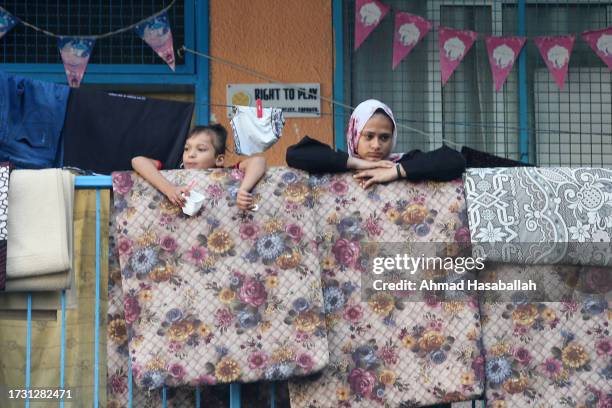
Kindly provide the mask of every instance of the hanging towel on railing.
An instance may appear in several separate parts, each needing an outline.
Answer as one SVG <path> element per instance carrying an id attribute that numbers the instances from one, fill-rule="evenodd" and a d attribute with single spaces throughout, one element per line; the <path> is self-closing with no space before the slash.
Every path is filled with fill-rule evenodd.
<path id="1" fill-rule="evenodd" d="M 158 388 L 165 384 L 170 386 L 286 379 L 295 376 L 304 376 L 320 370 L 329 362 L 318 261 L 315 251 L 315 218 L 307 174 L 279 168 L 270 170 L 253 191 L 260 210 L 254 213 L 238 211 L 234 203 L 242 173 L 236 170 L 222 169 L 203 171 L 164 171 L 171 182 L 183 184 L 195 181 L 194 189 L 207 197 L 204 208 L 194 217 L 186 216 L 139 176 L 128 172 L 113 174 L 114 206 L 121 209 L 115 220 L 119 228 L 115 237 L 120 259 L 124 313 L 130 337 L 129 347 L 136 384 L 145 389 Z"/>
<path id="2" fill-rule="evenodd" d="M 8 221 L 7 276 L 6 291 L 49 291 L 69 288 L 73 279 L 71 272 L 72 258 L 74 185 L 74 176 L 68 172 L 57 169 L 45 169 L 43 170 L 16 170 L 12 172 L 10 180 L 9 199 L 10 210 Z"/>
<path id="3" fill-rule="evenodd" d="M 464 175 L 471 237 L 475 254 L 486 255 L 489 261 L 529 264 L 572 264 L 579 265 L 612 266 L 612 253 L 610 242 L 612 235 L 612 170 L 601 168 L 496 168 L 468 169 Z"/>

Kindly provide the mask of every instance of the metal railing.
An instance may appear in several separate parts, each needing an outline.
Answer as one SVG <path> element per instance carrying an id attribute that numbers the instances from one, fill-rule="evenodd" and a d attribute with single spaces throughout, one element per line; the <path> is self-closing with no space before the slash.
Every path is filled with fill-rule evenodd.
<path id="1" fill-rule="evenodd" d="M 96 189 L 96 216 L 95 223 L 96 227 L 95 248 L 96 257 L 95 268 L 95 311 L 94 346 L 94 365 L 93 369 L 94 381 L 94 392 L 92 404 L 94 408 L 99 407 L 100 397 L 100 386 L 99 381 L 100 363 L 100 322 L 101 304 L 100 300 L 101 288 L 101 265 L 100 261 L 102 252 L 101 243 L 101 190 L 112 189 L 112 180 L 110 176 L 77 176 L 75 182 L 75 189 Z M 65 388 L 66 313 L 66 299 L 65 290 L 61 291 L 61 325 L 60 358 L 59 389 Z M 31 344 L 32 322 L 32 293 L 27 294 L 27 325 L 26 350 L 25 389 L 29 391 L 32 387 L 31 380 Z M 230 384 L 230 408 L 241 408 L 241 384 Z M 128 375 L 128 407 L 133 407 L 133 386 L 131 364 L 129 364 Z M 195 407 L 200 408 L 202 404 L 201 399 L 201 387 L 195 387 Z M 275 408 L 276 404 L 275 395 L 276 388 L 274 383 L 270 383 L 270 390 L 271 397 L 270 407 Z M 165 386 L 162 390 L 162 407 L 167 407 L 167 390 Z M 29 393 L 26 393 L 25 407 L 30 408 Z M 59 402 L 59 407 L 63 408 L 65 402 L 63 398 Z M 107 364 L 102 364 L 103 370 Z"/>

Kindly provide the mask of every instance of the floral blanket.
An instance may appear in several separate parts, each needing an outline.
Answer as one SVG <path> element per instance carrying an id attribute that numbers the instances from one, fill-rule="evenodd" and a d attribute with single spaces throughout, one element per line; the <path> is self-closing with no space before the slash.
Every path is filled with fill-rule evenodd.
<path id="1" fill-rule="evenodd" d="M 235 197 L 242 174 L 239 170 L 220 169 L 209 171 L 165 171 L 164 175 L 177 185 L 195 184 L 194 189 L 207 197 L 204 207 L 193 217 L 186 216 L 144 180 L 131 172 L 113 173 L 115 224 L 115 244 L 118 252 L 121 272 L 121 291 L 125 328 L 121 328 L 120 312 L 109 323 L 109 334 L 117 326 L 117 333 L 126 332 L 135 384 L 142 388 L 151 390 L 165 385 L 172 386 L 278 380 L 315 373 L 328 364 L 328 353 L 324 311 L 315 241 L 314 202 L 306 173 L 279 168 L 269 170 L 254 191 L 259 208 L 258 212 L 242 212 L 235 207 Z"/>
<path id="2" fill-rule="evenodd" d="M 531 279 L 546 276 L 547 284 L 554 286 L 580 287 L 586 293 L 580 298 L 562 300 L 558 298 L 556 302 L 526 302 L 518 298 L 511 302 L 497 302 L 481 301 L 483 344 L 486 351 L 486 395 L 489 407 L 500 408 L 538 407 L 547 408 L 568 407 L 602 408 L 612 406 L 612 341 L 609 324 L 612 314 L 610 299 L 612 292 L 612 282 L 609 278 L 609 270 L 595 267 L 539 266 L 520 266 L 503 264 L 486 268 L 486 275 L 514 275 L 520 267 L 520 274 Z M 576 285 L 581 279 L 585 285 Z"/>
<path id="3" fill-rule="evenodd" d="M 490 261 L 504 262 L 518 264 L 560 264 L 612 266 L 612 249 L 610 242 L 612 235 L 612 170 L 600 168 L 544 168 L 525 167 L 521 168 L 470 169 L 465 172 L 465 187 L 472 243 L 476 253 L 485 253 Z"/>
<path id="4" fill-rule="evenodd" d="M 351 173 L 313 178 L 312 191 L 318 214 L 318 233 L 330 354 L 330 364 L 316 380 L 296 379 L 290 381 L 291 407 L 303 408 L 344 407 L 410 407 L 472 399 L 483 391 L 484 360 L 480 348 L 480 320 L 478 303 L 475 299 L 441 302 L 435 296 L 423 300 L 405 299 L 389 292 L 362 291 L 362 277 L 368 268 L 368 264 L 382 243 L 415 242 L 434 242 L 455 243 L 469 240 L 463 186 L 460 180 L 447 183 L 425 183 L 413 184 L 398 182 L 364 191 L 353 180 Z"/>

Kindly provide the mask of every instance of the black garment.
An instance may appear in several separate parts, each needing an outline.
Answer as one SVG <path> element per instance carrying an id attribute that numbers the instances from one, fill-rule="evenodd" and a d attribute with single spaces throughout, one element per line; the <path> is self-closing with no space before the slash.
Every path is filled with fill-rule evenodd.
<path id="1" fill-rule="evenodd" d="M 461 153 L 464 157 L 466 161 L 466 167 L 469 168 L 516 167 L 533 167 L 534 165 L 497 156 L 464 146 L 461 151 Z"/>
<path id="2" fill-rule="evenodd" d="M 64 165 L 106 174 L 121 170 L 131 170 L 131 159 L 136 156 L 144 156 L 161 161 L 164 169 L 179 168 L 186 137 L 190 126 L 193 110 L 193 104 L 189 103 L 115 94 L 84 89 L 71 89 L 63 132 L 64 152 Z"/>
<path id="3" fill-rule="evenodd" d="M 452 180 L 460 177 L 465 169 L 465 160 L 460 153 L 446 146 L 443 146 L 435 150 L 425 153 L 419 150 L 414 150 L 404 154 L 399 161 L 406 173 L 406 179 L 413 181 L 427 180 L 444 181 Z M 327 145 L 309 137 L 305 136 L 298 144 L 289 147 L 286 154 L 286 160 L 289 166 L 314 173 L 334 173 L 349 171 L 347 165 L 348 153 L 340 151 L 335 151 Z"/>

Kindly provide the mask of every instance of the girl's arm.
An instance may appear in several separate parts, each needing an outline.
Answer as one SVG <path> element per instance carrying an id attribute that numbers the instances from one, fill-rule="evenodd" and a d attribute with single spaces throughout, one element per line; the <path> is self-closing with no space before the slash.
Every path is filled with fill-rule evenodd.
<path id="1" fill-rule="evenodd" d="M 181 194 L 189 195 L 189 189 L 185 186 L 180 186 L 178 187 L 169 182 L 160 172 L 157 168 L 155 160 L 142 156 L 138 156 L 131 159 L 132 168 L 142 177 L 146 180 L 163 194 L 174 204 L 180 207 L 184 206 L 185 200 Z"/>
<path id="2" fill-rule="evenodd" d="M 390 168 L 394 166 L 394 163 L 386 160 L 374 161 L 368 161 L 355 157 L 350 157 L 346 152 L 333 150 L 331 147 L 315 139 L 305 136 L 296 144 L 288 147 L 286 154 L 286 160 L 289 166 L 295 168 L 313 173 L 334 173 L 345 172 L 352 169 L 361 170 L 379 168 Z"/>
<path id="3" fill-rule="evenodd" d="M 244 171 L 245 175 L 240 186 L 237 197 L 237 204 L 240 209 L 245 210 L 250 209 L 253 205 L 253 197 L 250 192 L 265 173 L 267 167 L 265 158 L 259 156 L 247 158 L 239 164 L 239 169 Z"/>

